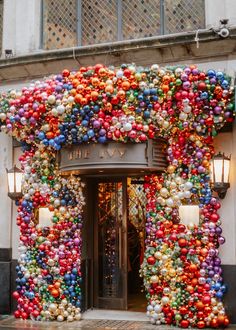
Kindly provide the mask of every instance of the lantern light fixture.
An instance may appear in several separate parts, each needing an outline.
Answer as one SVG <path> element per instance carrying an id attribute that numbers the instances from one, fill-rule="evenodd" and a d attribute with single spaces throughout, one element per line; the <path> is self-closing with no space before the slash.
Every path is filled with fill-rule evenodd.
<path id="1" fill-rule="evenodd" d="M 17 200 L 21 198 L 23 196 L 22 191 L 22 179 L 23 173 L 15 164 L 14 167 L 8 170 L 9 169 L 6 169 L 7 173 L 8 187 L 8 195 L 11 199 L 16 201 Z"/>
<path id="2" fill-rule="evenodd" d="M 231 156 L 228 157 L 223 153 L 220 152 L 214 156 L 213 157 L 211 161 L 211 179 L 212 189 L 218 194 L 219 198 L 224 199 L 226 195 L 227 191 L 230 186 L 229 179 L 230 164 Z"/>

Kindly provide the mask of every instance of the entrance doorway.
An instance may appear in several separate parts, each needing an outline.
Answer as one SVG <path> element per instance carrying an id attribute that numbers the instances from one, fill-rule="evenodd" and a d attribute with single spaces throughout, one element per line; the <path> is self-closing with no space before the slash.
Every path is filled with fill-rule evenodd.
<path id="1" fill-rule="evenodd" d="M 93 279 L 91 285 L 91 307 L 107 309 L 115 309 L 137 311 L 141 311 L 145 312 L 146 303 L 145 294 L 143 289 L 142 280 L 139 275 L 140 266 L 143 260 L 145 232 L 145 207 L 146 205 L 142 179 L 122 177 L 123 178 L 94 178 L 88 180 L 88 192 L 87 196 L 88 200 L 88 210 L 90 221 L 88 221 L 94 230 L 87 230 L 88 246 L 92 247 L 92 263 L 90 272 Z"/>

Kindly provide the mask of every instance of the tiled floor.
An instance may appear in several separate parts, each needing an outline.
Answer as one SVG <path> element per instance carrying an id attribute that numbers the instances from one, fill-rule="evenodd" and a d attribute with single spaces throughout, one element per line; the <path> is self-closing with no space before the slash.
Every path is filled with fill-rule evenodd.
<path id="1" fill-rule="evenodd" d="M 12 329 L 19 330 L 58 330 L 116 330 L 120 329 L 127 330 L 153 330 L 153 326 L 151 326 L 148 322 L 140 321 L 114 320 L 101 320 L 95 319 L 91 320 L 83 319 L 82 321 L 78 321 L 70 323 L 66 322 L 61 323 L 57 322 L 40 322 L 26 321 L 20 320 L 10 317 L 10 318 L 0 321 L 0 330 L 14 330 Z"/>

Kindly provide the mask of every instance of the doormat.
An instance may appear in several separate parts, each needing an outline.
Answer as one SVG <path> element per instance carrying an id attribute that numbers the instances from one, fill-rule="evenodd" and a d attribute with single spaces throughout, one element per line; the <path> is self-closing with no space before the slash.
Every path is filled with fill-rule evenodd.
<path id="1" fill-rule="evenodd" d="M 148 322 L 136 321 L 113 320 L 87 320 L 83 321 L 83 328 L 81 329 L 111 330 L 121 329 L 130 330 L 147 330 L 151 329 L 153 330 L 153 326 Z"/>

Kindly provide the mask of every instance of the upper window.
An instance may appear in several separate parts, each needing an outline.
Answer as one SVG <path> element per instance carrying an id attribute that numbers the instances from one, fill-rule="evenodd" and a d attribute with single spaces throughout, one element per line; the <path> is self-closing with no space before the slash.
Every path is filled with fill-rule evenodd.
<path id="1" fill-rule="evenodd" d="M 120 40 L 128 40 L 181 32 L 191 31 L 205 27 L 205 0 L 104 0 L 70 0 L 66 1 L 62 0 L 43 0 L 43 49 L 54 49 L 89 45 L 112 42 Z"/>

